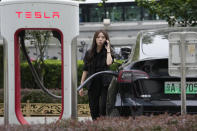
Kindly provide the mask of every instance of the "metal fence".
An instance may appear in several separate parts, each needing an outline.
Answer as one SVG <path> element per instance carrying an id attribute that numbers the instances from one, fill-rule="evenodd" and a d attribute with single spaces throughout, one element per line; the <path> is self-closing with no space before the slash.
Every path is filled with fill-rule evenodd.
<path id="1" fill-rule="evenodd" d="M 58 116 L 62 113 L 61 112 L 62 107 L 60 103 L 29 103 L 29 101 L 26 102 L 28 103 L 22 103 L 21 106 L 21 110 L 24 116 Z M 78 111 L 77 109 L 78 115 L 79 117 L 83 117 L 90 116 L 90 112 L 89 105 L 87 104 L 78 104 L 77 107 Z M 4 104 L 2 103 L 0 103 L 0 116 L 3 116 L 4 114 L 4 106 L 3 108 Z"/>

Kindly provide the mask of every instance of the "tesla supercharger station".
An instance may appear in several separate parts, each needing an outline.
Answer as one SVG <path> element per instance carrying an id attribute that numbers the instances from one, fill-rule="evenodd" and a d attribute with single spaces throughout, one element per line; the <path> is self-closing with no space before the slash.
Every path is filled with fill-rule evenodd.
<path id="1" fill-rule="evenodd" d="M 72 113 L 72 95 L 73 93 L 72 88 L 73 86 L 77 87 L 76 72 L 76 38 L 79 33 L 79 14 L 78 3 L 70 1 L 62 0 L 4 0 L 0 2 L 1 14 L 1 35 L 3 39 L 4 49 L 4 100 L 4 115 L 5 119 L 4 124 L 28 124 L 28 123 L 23 116 L 20 107 L 20 90 L 21 86 L 20 75 L 20 61 L 19 56 L 20 52 L 19 45 L 19 38 L 18 34 L 23 30 L 52 30 L 58 32 L 61 36 L 61 49 L 62 69 L 61 73 L 62 79 L 62 111 L 60 117 L 66 119 L 71 117 Z"/>
<path id="2" fill-rule="evenodd" d="M 168 38 L 169 40 L 169 62 L 168 60 L 169 68 L 169 74 L 172 76 L 180 77 L 181 79 L 181 114 L 186 114 L 186 77 L 197 77 L 197 33 L 195 32 L 173 32 L 171 33 L 170 33 Z"/>

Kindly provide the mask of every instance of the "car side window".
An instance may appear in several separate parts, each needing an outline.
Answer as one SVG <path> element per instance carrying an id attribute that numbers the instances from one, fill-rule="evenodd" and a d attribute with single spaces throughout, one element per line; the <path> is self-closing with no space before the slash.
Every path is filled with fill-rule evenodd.
<path id="1" fill-rule="evenodd" d="M 137 37 L 137 38 L 134 50 L 133 54 L 132 61 L 135 61 L 139 59 L 139 55 L 140 45 L 140 39 L 141 35 L 140 33 Z"/>

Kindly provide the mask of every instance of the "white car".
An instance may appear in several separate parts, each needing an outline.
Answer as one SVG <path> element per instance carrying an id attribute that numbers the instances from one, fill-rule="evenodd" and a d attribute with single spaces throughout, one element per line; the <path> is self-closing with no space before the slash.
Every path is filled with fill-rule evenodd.
<path id="1" fill-rule="evenodd" d="M 181 99 L 180 78 L 170 76 L 168 72 L 169 43 L 168 36 L 170 32 L 197 32 L 197 28 L 192 27 L 188 28 L 176 27 L 178 28 L 168 28 L 156 30 L 149 30 L 140 32 L 137 37 L 135 48 L 129 58 L 127 62 L 120 67 L 118 72 L 118 76 L 114 77 L 111 82 L 108 93 L 107 108 L 107 114 L 113 116 L 143 115 L 144 114 L 158 114 L 167 112 L 168 113 L 176 114 L 181 112 Z M 197 113 L 197 78 L 187 78 L 186 90 L 187 98 L 186 104 L 188 113 Z"/>

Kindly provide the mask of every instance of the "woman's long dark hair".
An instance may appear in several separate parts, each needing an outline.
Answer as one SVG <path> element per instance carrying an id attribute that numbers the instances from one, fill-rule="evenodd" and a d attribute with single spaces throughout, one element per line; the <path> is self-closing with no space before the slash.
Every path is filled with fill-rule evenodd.
<path id="1" fill-rule="evenodd" d="M 97 49 L 96 38 L 98 37 L 99 33 L 103 33 L 104 37 L 105 35 L 106 40 L 109 40 L 110 42 L 108 33 L 104 30 L 99 30 L 95 32 L 94 35 L 91 48 L 90 47 L 88 60 L 91 64 L 91 60 L 92 62 L 94 55 L 95 57 L 96 49 Z M 104 49 L 104 46 L 103 47 Z"/>

